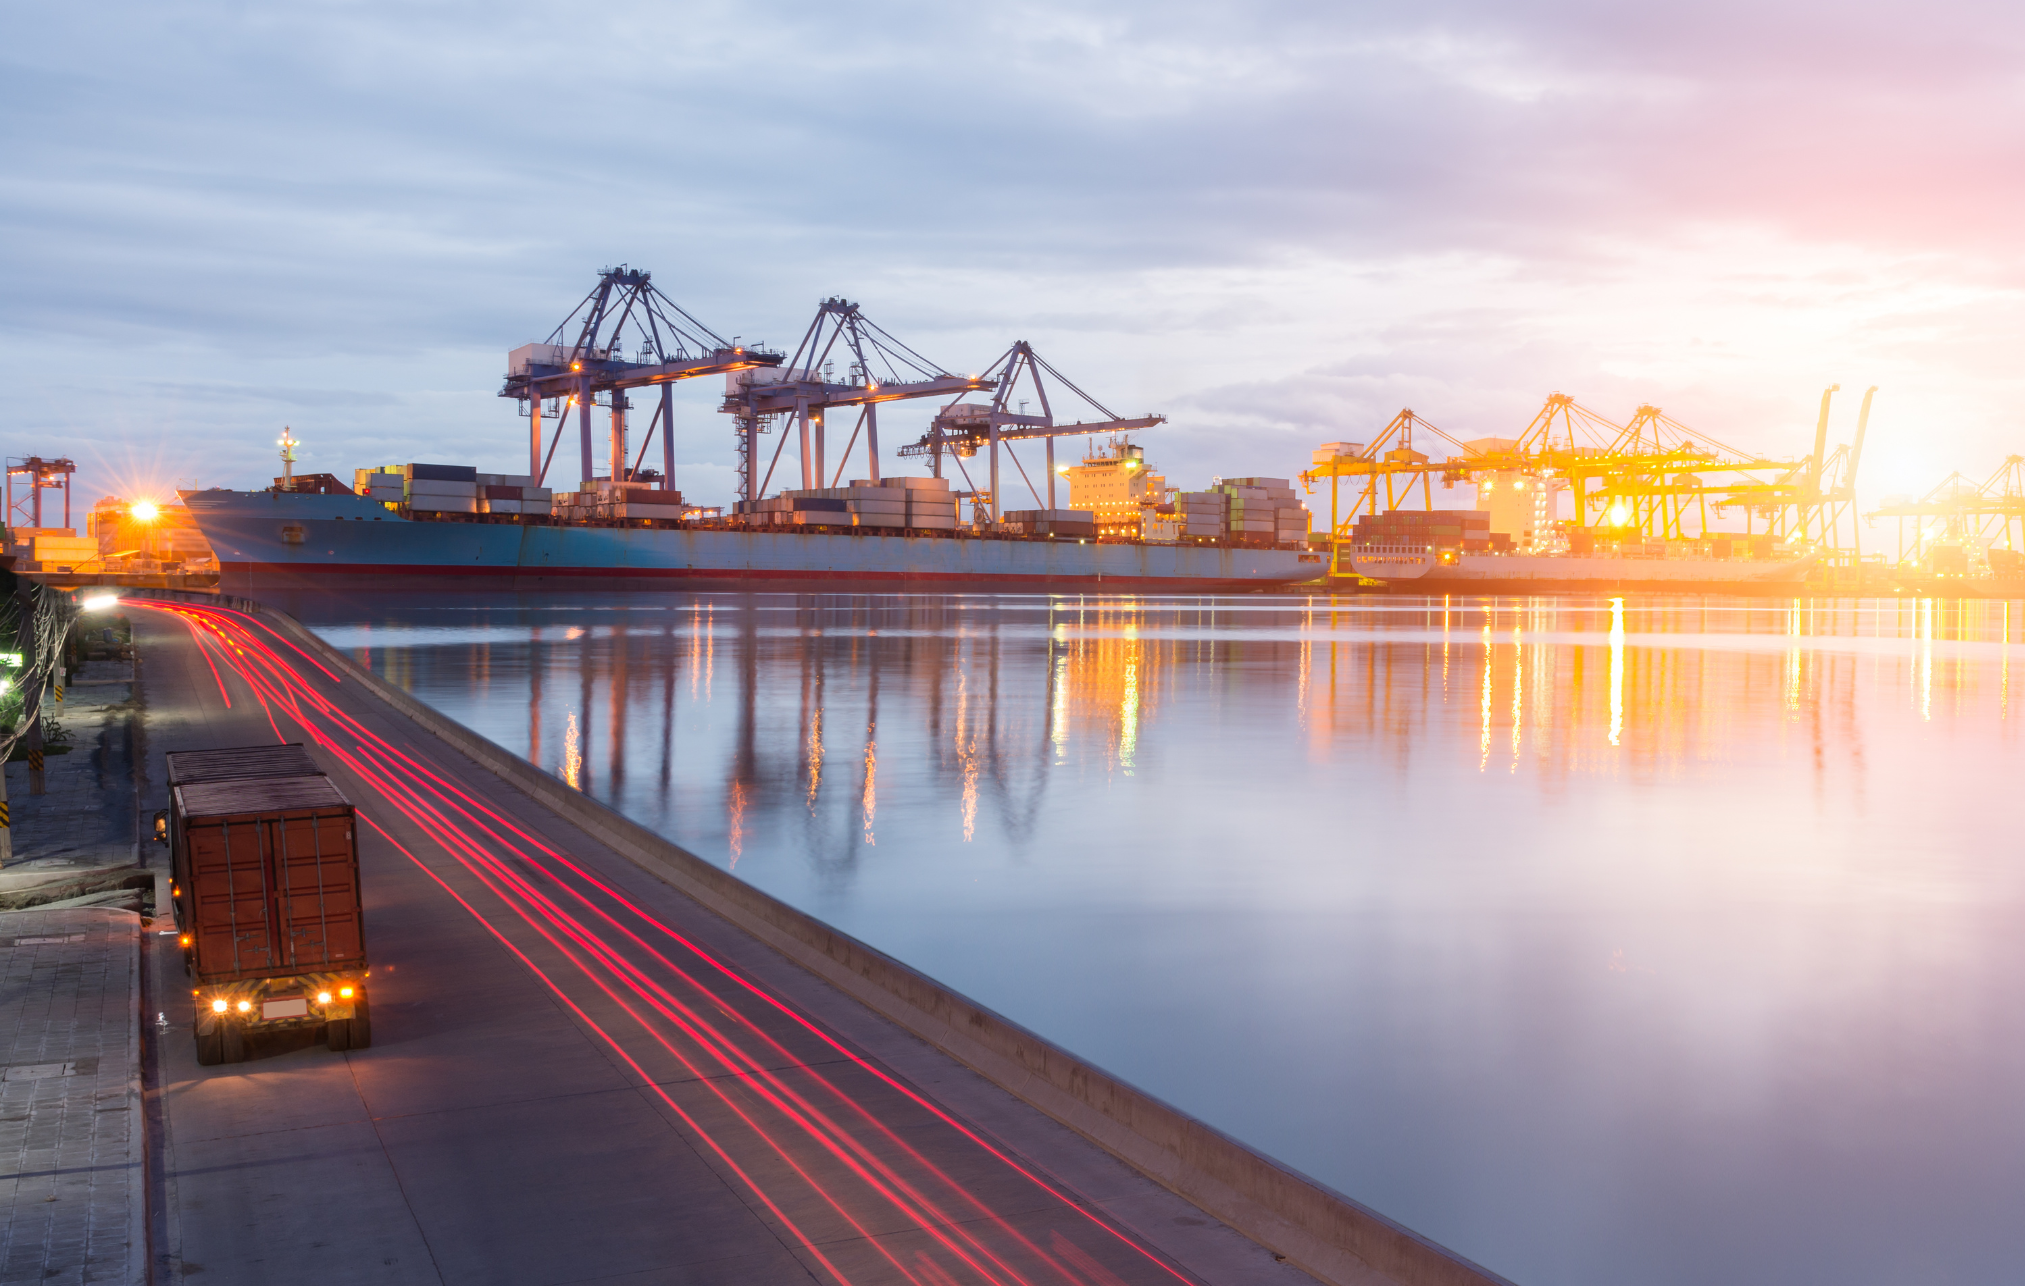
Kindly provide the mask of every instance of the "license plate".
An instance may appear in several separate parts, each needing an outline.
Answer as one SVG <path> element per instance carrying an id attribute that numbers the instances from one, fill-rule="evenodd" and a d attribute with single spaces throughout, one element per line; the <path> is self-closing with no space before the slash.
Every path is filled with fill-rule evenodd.
<path id="1" fill-rule="evenodd" d="M 280 999 L 263 1001 L 261 1009 L 263 1019 L 275 1019 L 307 1016 L 308 1011 L 308 1001 L 302 997 Z"/>

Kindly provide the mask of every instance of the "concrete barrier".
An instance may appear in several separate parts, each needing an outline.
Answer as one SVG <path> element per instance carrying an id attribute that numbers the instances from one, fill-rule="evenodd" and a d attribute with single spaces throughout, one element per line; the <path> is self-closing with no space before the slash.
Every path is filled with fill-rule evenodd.
<path id="1" fill-rule="evenodd" d="M 856 939 L 782 902 L 632 821 L 380 679 L 286 615 L 248 600 L 191 594 L 191 599 L 254 613 L 307 650 L 323 657 L 420 726 L 562 815 L 598 840 L 733 924 L 1227 1224 L 1333 1286 L 1513 1286 L 1508 1282 L 1342 1194 L 1269 1158 Z"/>

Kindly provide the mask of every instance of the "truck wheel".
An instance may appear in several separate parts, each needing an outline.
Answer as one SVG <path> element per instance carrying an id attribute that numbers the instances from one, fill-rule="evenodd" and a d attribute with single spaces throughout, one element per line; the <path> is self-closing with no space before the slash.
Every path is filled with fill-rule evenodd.
<path id="1" fill-rule="evenodd" d="M 245 1061 L 247 1054 L 244 1031 L 239 1023 L 228 1021 L 219 1023 L 218 1034 L 221 1044 L 221 1061 L 225 1063 L 236 1063 Z"/>
<path id="2" fill-rule="evenodd" d="M 333 1019 L 327 1022 L 325 1034 L 327 1048 L 332 1052 L 342 1052 L 350 1047 L 350 1020 Z"/>
<path id="3" fill-rule="evenodd" d="M 349 1023 L 349 1041 L 351 1049 L 365 1049 L 371 1046 L 371 1032 L 369 1002 L 362 994 L 355 1003 L 354 1016 Z"/>
<path id="4" fill-rule="evenodd" d="M 197 1061 L 202 1066 L 212 1066 L 224 1063 L 223 1034 L 222 1025 L 208 1034 L 199 1032 L 195 1036 Z"/>

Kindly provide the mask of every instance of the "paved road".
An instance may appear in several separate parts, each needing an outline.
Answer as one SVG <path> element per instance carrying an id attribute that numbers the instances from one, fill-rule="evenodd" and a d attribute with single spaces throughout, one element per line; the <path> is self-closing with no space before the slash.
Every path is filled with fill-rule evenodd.
<path id="1" fill-rule="evenodd" d="M 152 1050 L 165 1199 L 156 1231 L 157 1280 L 203 1282 L 705 1283 L 998 1284 L 1307 1283 L 1310 1279 L 729 926 L 602 846 L 242 616 L 189 608 L 132 612 L 142 653 L 154 782 L 164 751 L 300 739 L 361 809 L 375 1046 L 338 1055 L 298 1038 L 226 1068 L 195 1065 L 190 992 L 170 938 L 151 942 L 149 1010 L 165 1010 L 173 1028 Z"/>

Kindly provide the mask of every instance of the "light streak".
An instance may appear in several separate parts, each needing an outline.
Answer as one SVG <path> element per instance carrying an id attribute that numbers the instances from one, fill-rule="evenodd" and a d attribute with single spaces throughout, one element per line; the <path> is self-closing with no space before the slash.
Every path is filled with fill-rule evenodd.
<path id="1" fill-rule="evenodd" d="M 1085 1222 L 1178 1281 L 1187 1279 L 1142 1246 L 793 1009 L 624 897 L 588 870 L 440 772 L 376 734 L 341 709 L 253 631 L 279 633 L 255 619 L 223 620 L 218 609 L 149 602 L 183 619 L 200 650 L 216 650 L 258 699 L 279 739 L 277 709 L 446 854 L 635 1022 L 651 1041 L 700 1079 L 754 1138 L 879 1251 L 904 1280 L 922 1285 L 960 1280 L 925 1250 L 904 1266 L 852 1209 L 869 1198 L 899 1211 L 951 1261 L 977 1279 L 1005 1286 L 1050 1281 L 1089 1286 L 1119 1279 L 1055 1231 L 1046 1250 L 907 1142 L 839 1083 L 777 1040 L 599 902 L 602 897 L 694 956 L 705 969 L 836 1051 L 842 1061 L 876 1079 L 1054 1198 Z M 735 1143 L 711 1131 L 672 1101 L 618 1035 L 590 1019 L 553 972 L 544 970 L 464 894 L 366 813 L 362 817 L 509 948 L 705 1142 L 840 1283 L 849 1280 L 734 1157 Z M 572 913 L 561 898 L 579 906 L 618 937 L 616 942 Z M 799 1088 L 800 1080 L 844 1110 L 841 1120 Z M 668 974 L 664 979 L 620 950 L 629 943 Z M 871 1129 L 891 1150 L 875 1151 L 850 1125 Z M 536 884 L 528 872 L 545 874 L 558 892 Z"/>

